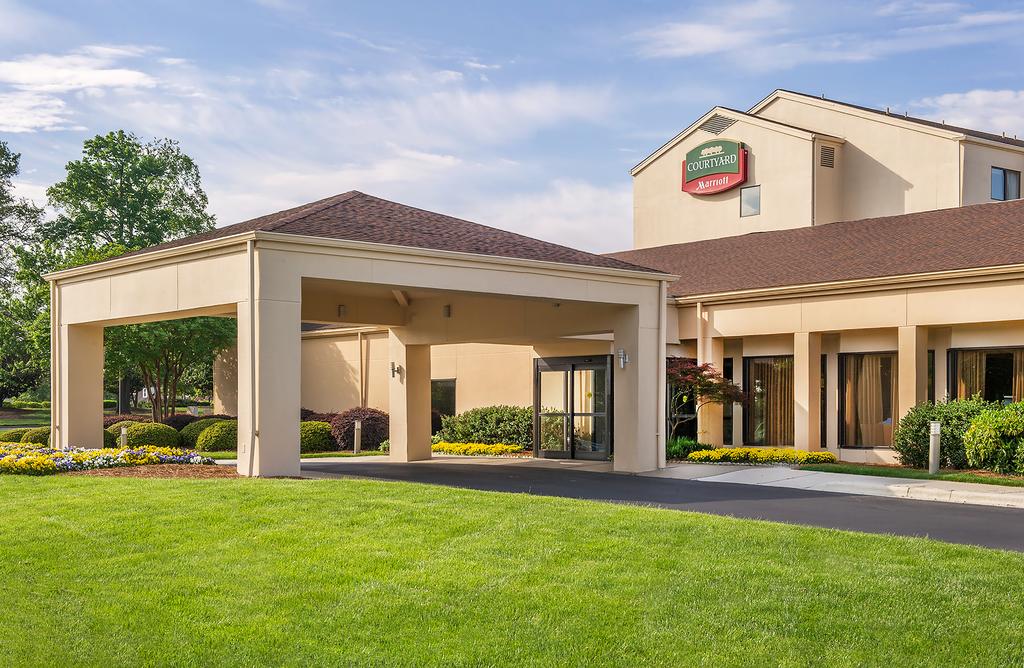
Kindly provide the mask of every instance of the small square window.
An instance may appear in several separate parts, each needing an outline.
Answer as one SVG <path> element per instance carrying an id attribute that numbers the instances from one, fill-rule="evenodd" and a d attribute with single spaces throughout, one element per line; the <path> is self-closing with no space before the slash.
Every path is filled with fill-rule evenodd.
<path id="1" fill-rule="evenodd" d="M 1020 172 L 1003 168 L 991 167 L 991 199 L 999 201 L 1012 200 L 1020 198 Z"/>
<path id="2" fill-rule="evenodd" d="M 741 217 L 760 215 L 761 204 L 760 185 L 741 188 L 740 195 Z"/>

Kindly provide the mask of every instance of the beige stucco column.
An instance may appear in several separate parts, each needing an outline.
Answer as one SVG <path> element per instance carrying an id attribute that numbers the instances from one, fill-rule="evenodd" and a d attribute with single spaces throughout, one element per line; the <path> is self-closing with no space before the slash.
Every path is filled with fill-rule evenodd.
<path id="1" fill-rule="evenodd" d="M 820 450 L 820 376 L 821 334 L 812 332 L 796 332 L 794 336 L 794 447 L 799 450 Z"/>
<path id="2" fill-rule="evenodd" d="M 698 442 L 717 447 L 722 447 L 724 442 L 723 433 L 723 405 L 715 403 L 709 403 L 699 408 L 697 418 Z M 724 339 L 719 337 L 699 338 L 697 348 L 698 364 L 708 363 L 719 373 L 723 372 L 724 366 Z"/>
<path id="3" fill-rule="evenodd" d="M 301 380 L 301 333 L 300 302 L 280 299 L 256 299 L 251 308 L 249 302 L 238 303 L 238 426 L 239 440 L 237 469 L 243 475 L 266 477 L 299 475 L 300 465 L 299 431 Z"/>
<path id="4" fill-rule="evenodd" d="M 56 406 L 51 419 L 53 430 L 52 443 L 63 450 L 70 447 L 103 448 L 103 368 L 104 364 L 103 329 L 102 325 L 62 325 L 58 327 L 58 339 L 52 346 L 51 358 L 57 383 L 55 400 Z"/>
<path id="5" fill-rule="evenodd" d="M 617 471 L 636 472 L 658 469 L 660 440 L 659 420 L 663 420 L 663 411 L 659 409 L 659 365 L 664 365 L 663 346 L 659 346 L 657 314 L 653 306 L 624 307 L 616 317 L 613 333 L 614 441 L 613 469 Z M 624 352 L 628 359 L 623 365 L 619 350 Z"/>
<path id="6" fill-rule="evenodd" d="M 927 365 L 928 328 L 921 326 L 903 326 L 898 328 L 898 402 L 896 414 L 900 419 L 914 406 L 927 400 L 927 382 L 928 378 Z"/>
<path id="7" fill-rule="evenodd" d="M 213 365 L 213 412 L 217 414 L 238 415 L 238 349 L 237 344 L 219 353 L 215 358 Z"/>
<path id="8" fill-rule="evenodd" d="M 405 342 L 405 330 L 392 328 L 389 332 L 389 368 L 390 460 L 406 462 L 431 459 L 431 394 L 430 345 L 410 345 Z"/>

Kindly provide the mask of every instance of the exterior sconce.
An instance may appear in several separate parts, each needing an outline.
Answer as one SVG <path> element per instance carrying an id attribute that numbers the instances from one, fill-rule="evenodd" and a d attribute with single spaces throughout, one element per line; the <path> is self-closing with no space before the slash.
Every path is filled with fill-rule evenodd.
<path id="1" fill-rule="evenodd" d="M 395 378 L 400 372 L 400 366 L 396 364 L 393 360 L 390 364 L 390 373 L 392 378 Z"/>
<path id="2" fill-rule="evenodd" d="M 343 304 L 339 304 L 337 308 L 337 316 L 340 318 L 344 318 L 347 314 L 347 307 Z"/>
<path id="3" fill-rule="evenodd" d="M 452 318 L 452 305 L 448 304 L 443 306 L 443 318 Z"/>
<path id="4" fill-rule="evenodd" d="M 617 352 L 617 356 L 619 363 L 620 369 L 625 369 L 626 365 L 630 360 L 628 353 L 624 349 L 620 348 Z"/>

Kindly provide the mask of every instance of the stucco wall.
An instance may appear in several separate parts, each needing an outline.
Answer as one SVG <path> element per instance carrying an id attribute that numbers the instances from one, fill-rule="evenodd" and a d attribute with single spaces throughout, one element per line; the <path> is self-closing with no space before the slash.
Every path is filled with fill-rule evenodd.
<path id="1" fill-rule="evenodd" d="M 780 97 L 758 110 L 757 115 L 844 139 L 841 220 L 850 220 L 959 206 L 959 145 L 956 140 L 943 137 L 929 131 L 909 128 L 902 123 L 892 122 L 884 116 L 868 112 L 859 112 L 843 105 Z"/>
<path id="2" fill-rule="evenodd" d="M 636 174 L 634 178 L 634 246 L 639 248 L 809 225 L 811 220 L 812 184 L 812 142 L 807 138 L 754 124 L 741 118 L 719 137 L 744 142 L 748 147 L 748 178 L 744 186 L 761 185 L 761 214 L 756 216 L 740 217 L 740 188 L 712 195 L 696 196 L 682 191 L 683 166 L 686 152 L 700 144 L 716 138 L 712 133 L 696 130 Z"/>
<path id="3" fill-rule="evenodd" d="M 964 204 L 975 204 L 991 202 L 991 167 L 997 167 L 1024 172 L 1024 151 L 1018 150 L 1009 150 L 965 141 L 963 145 L 964 175 Z"/>

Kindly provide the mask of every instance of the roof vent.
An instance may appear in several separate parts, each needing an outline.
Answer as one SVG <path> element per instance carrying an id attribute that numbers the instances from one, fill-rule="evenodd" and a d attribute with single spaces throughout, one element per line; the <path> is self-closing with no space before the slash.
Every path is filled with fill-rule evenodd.
<path id="1" fill-rule="evenodd" d="M 820 149 L 820 163 L 822 167 L 834 168 L 835 164 L 835 147 L 822 145 Z"/>
<path id="2" fill-rule="evenodd" d="M 734 124 L 738 120 L 715 113 L 697 128 L 715 135 L 719 135 Z"/>

